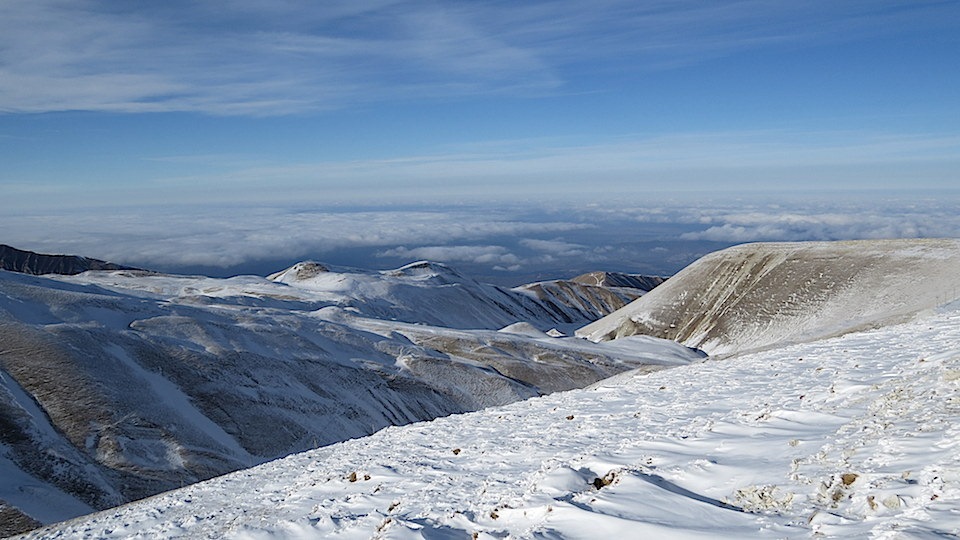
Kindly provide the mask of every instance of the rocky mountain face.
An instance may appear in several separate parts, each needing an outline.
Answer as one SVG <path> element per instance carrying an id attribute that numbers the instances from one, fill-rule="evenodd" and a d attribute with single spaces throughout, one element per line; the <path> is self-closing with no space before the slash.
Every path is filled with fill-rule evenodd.
<path id="1" fill-rule="evenodd" d="M 768 348 L 773 345 L 837 335 L 867 326 L 898 321 L 956 298 L 960 291 L 960 240 L 909 239 L 841 242 L 764 243 L 740 245 L 705 256 L 635 302 L 577 331 L 577 335 L 599 341 L 640 334 L 671 339 L 716 355 Z"/>
<path id="2" fill-rule="evenodd" d="M 556 280 L 539 282 L 525 285 L 514 289 L 534 294 L 536 298 L 556 312 L 572 309 L 594 319 L 602 317 L 628 304 L 664 282 L 666 278 L 655 276 L 637 275 L 607 272 L 594 272 L 578 276 L 568 280 Z"/>
<path id="3" fill-rule="evenodd" d="M 702 354 L 672 342 L 642 339 L 629 347 L 547 335 L 544 331 L 578 326 L 596 317 L 598 307 L 585 300 L 576 306 L 544 301 L 528 290 L 511 290 L 478 283 L 441 264 L 423 262 L 384 272 L 329 267 L 318 263 L 301 263 L 266 279 L 249 275 L 223 279 L 121 270 L 91 271 L 71 276 L 36 276 L 0 271 L 0 477 L 0 515 L 9 530 L 60 520 L 133 500 L 300 451 L 370 434 L 384 427 L 424 420 L 583 386 L 633 368 L 653 370 L 700 360 Z M 601 298 L 604 294 L 594 285 L 581 285 L 573 294 Z"/>
<path id="4" fill-rule="evenodd" d="M 90 270 L 112 270 L 133 269 L 104 261 L 79 256 L 67 255 L 50 255 L 21 250 L 7 245 L 0 244 L 0 269 L 17 272 L 36 275 L 53 274 L 74 275 Z"/>

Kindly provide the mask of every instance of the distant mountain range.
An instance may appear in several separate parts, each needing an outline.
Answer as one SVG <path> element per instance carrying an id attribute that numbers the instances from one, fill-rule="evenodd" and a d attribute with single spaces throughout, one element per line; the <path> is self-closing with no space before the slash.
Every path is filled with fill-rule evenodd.
<path id="1" fill-rule="evenodd" d="M 36 275 L 52 274 L 73 275 L 92 270 L 133 270 L 134 268 L 123 266 L 100 260 L 71 255 L 50 255 L 21 250 L 4 244 L 0 244 L 0 269 L 17 272 Z"/>

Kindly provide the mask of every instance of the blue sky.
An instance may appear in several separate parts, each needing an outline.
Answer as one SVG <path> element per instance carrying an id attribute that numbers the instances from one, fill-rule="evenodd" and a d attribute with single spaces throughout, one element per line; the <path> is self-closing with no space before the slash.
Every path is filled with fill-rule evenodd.
<path id="1" fill-rule="evenodd" d="M 80 247 L 85 231 L 40 218 L 111 212 L 135 217 L 141 208 L 210 207 L 319 209 L 333 205 L 490 204 L 512 200 L 637 203 L 652 193 L 685 192 L 694 200 L 706 191 L 733 194 L 759 190 L 791 194 L 824 190 L 955 190 L 960 184 L 960 1 L 719 1 L 393 2 L 200 1 L 136 2 L 38 0 L 0 3 L 0 190 L 12 217 L 33 216 L 38 232 L 10 239 Z"/>

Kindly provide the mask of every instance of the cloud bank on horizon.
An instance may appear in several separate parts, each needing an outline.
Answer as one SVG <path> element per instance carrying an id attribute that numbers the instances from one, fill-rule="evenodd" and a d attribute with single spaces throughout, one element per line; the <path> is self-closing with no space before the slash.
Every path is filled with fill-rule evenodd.
<path id="1" fill-rule="evenodd" d="M 596 270 L 670 275 L 705 253 L 741 242 L 939 237 L 960 237 L 960 195 L 951 192 L 932 195 L 905 193 L 894 195 L 859 195 L 856 201 L 838 199 L 835 194 L 796 198 L 787 204 L 777 194 L 673 200 L 652 198 L 637 204 L 558 205 L 520 202 L 495 209 L 485 205 L 362 208 L 206 207 L 163 207 L 98 214 L 80 211 L 57 214 L 17 212 L 0 215 L 5 244 L 41 252 L 78 254 L 156 270 L 216 274 L 254 273 L 264 275 L 301 260 L 311 259 L 338 265 L 386 269 L 422 259 L 445 262 L 471 276 L 509 284 L 565 277 Z"/>

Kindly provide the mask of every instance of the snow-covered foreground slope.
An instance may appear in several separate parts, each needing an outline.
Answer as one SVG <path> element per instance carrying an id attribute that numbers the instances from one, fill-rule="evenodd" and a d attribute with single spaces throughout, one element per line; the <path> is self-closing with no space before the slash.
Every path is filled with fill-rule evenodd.
<path id="1" fill-rule="evenodd" d="M 643 297 L 576 332 L 594 341 L 641 334 L 676 340 L 714 355 L 750 351 L 791 342 L 806 341 L 902 320 L 960 295 L 960 239 L 910 239 L 832 242 L 762 243 L 735 246 L 703 257 Z"/>
<path id="2" fill-rule="evenodd" d="M 129 272 L 91 272 L 69 277 L 37 277 L 0 271 L 0 521 L 0 531 L 34 521 L 49 523 L 123 503 L 303 450 L 369 434 L 387 426 L 420 421 L 583 386 L 633 368 L 659 369 L 698 360 L 703 356 L 678 344 L 646 338 L 627 344 L 594 344 L 575 338 L 553 338 L 542 332 L 578 316 L 575 309 L 555 311 L 530 295 L 476 283 L 440 265 L 424 263 L 388 272 L 326 272 L 321 276 L 278 276 L 278 282 L 252 276 L 222 279 Z M 455 329 L 424 324 L 446 318 Z"/>
<path id="3" fill-rule="evenodd" d="M 539 538 L 797 538 L 812 537 L 943 538 L 960 535 L 960 308 L 955 305 L 912 322 L 715 361 L 698 363 L 650 374 L 626 373 L 590 388 L 555 394 L 483 411 L 382 430 L 374 435 L 303 453 L 31 534 L 30 538 Z"/>

